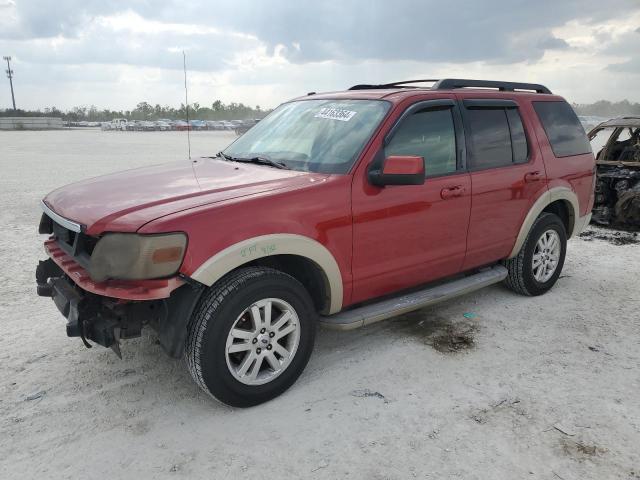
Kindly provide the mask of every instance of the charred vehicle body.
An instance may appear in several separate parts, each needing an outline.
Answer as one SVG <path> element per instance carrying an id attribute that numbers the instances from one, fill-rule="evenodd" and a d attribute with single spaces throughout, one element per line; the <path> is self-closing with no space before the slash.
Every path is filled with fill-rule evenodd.
<path id="1" fill-rule="evenodd" d="M 597 177 L 595 201 L 592 218 L 595 223 L 636 228 L 640 227 L 640 116 L 628 116 L 609 120 L 600 124 L 590 131 L 588 135 L 591 141 L 596 158 L 597 170 Z"/>

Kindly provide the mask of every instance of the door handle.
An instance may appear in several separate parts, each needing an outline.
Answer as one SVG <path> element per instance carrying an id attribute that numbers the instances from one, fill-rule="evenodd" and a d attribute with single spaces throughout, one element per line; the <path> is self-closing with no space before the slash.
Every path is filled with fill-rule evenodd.
<path id="1" fill-rule="evenodd" d="M 535 171 L 533 172 L 529 172 L 524 175 L 524 181 L 527 183 L 538 181 L 542 179 L 543 177 L 542 173 L 539 171 Z"/>
<path id="2" fill-rule="evenodd" d="M 460 185 L 444 188 L 441 191 L 441 198 L 444 200 L 462 196 L 465 191 L 464 186 Z"/>

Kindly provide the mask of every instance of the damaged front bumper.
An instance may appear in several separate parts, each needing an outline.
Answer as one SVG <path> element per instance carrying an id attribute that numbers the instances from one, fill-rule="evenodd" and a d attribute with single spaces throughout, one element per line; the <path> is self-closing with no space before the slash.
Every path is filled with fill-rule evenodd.
<path id="1" fill-rule="evenodd" d="M 111 349 L 121 358 L 120 341 L 141 336 L 142 327 L 149 324 L 158 332 L 161 346 L 171 357 L 178 358 L 182 356 L 188 321 L 200 295 L 202 290 L 198 285 L 186 284 L 172 291 L 167 298 L 144 300 L 133 300 L 114 298 L 96 294 L 79 287 L 58 264 L 50 258 L 39 262 L 36 271 L 37 292 L 40 296 L 52 298 L 59 311 L 67 320 L 66 330 L 68 337 L 80 337 L 87 347 L 91 347 L 90 341 Z"/>
<path id="2" fill-rule="evenodd" d="M 51 297 L 61 314 L 67 319 L 66 332 L 69 337 L 80 337 L 87 347 L 91 348 L 88 339 L 105 347 L 112 348 L 121 358 L 120 345 L 120 340 L 134 338 L 140 336 L 143 324 L 157 323 L 161 305 L 161 301 L 130 302 L 104 297 L 87 292 L 77 287 L 52 259 L 40 262 L 36 270 L 37 291 L 40 296 Z"/>

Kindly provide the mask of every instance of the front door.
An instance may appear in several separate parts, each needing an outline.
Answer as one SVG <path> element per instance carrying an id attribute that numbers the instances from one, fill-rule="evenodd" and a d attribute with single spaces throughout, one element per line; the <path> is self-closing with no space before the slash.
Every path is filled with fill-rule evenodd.
<path id="1" fill-rule="evenodd" d="M 466 240 L 471 204 L 471 188 L 469 174 L 465 171 L 464 160 L 465 148 L 460 113 L 452 98 L 419 102 L 409 106 L 387 134 L 381 145 L 377 160 L 393 155 L 411 155 L 424 157 L 426 177 L 424 185 L 402 185 L 375 187 L 368 182 L 366 171 L 354 177 L 352 204 L 354 228 L 353 253 L 353 304 L 460 272 L 466 249 Z"/>

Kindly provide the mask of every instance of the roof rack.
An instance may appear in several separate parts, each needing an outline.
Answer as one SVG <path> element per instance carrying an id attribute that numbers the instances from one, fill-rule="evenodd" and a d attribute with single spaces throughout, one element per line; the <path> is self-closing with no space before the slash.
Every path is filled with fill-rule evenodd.
<path id="1" fill-rule="evenodd" d="M 431 90 L 446 90 L 462 88 L 493 88 L 502 91 L 514 91 L 518 90 L 531 91 L 543 94 L 551 94 L 551 91 L 545 86 L 540 84 L 513 82 L 482 80 L 456 79 L 422 79 L 420 80 L 411 80 L 395 82 L 384 84 L 361 84 L 353 86 L 348 90 L 377 89 L 402 88 L 417 88 L 408 84 L 419 83 L 433 83 Z"/>
<path id="2" fill-rule="evenodd" d="M 417 80 L 410 80 L 395 82 L 384 84 L 361 84 L 355 85 L 349 88 L 349 90 L 377 89 L 402 88 L 416 88 L 412 86 L 406 84 L 417 83 L 422 83 L 426 82 L 431 83 L 435 83 L 439 81 L 438 79 L 421 79 Z"/>

